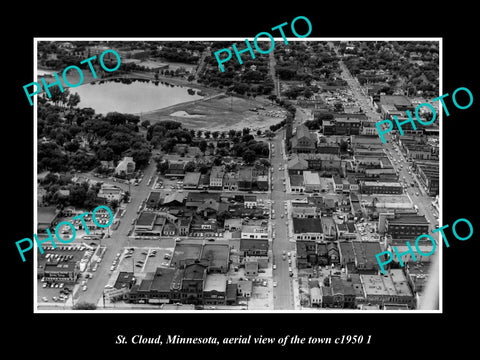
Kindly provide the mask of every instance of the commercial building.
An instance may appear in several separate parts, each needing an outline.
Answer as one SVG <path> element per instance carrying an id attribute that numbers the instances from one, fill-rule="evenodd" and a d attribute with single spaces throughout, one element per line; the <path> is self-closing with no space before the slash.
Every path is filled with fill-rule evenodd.
<path id="1" fill-rule="evenodd" d="M 310 218 L 292 218 L 293 226 L 293 232 L 295 240 L 308 240 L 323 241 L 324 237 L 323 232 L 322 222 L 320 218 L 316 219 Z"/>
<path id="2" fill-rule="evenodd" d="M 360 186 L 361 192 L 365 194 L 403 194 L 403 189 L 402 185 L 398 182 L 391 182 L 369 181 L 361 181 Z"/>
<path id="3" fill-rule="evenodd" d="M 385 223 L 385 227 L 386 233 L 392 236 L 392 239 L 415 240 L 419 236 L 423 234 L 427 234 L 429 229 L 429 224 L 425 216 L 415 215 L 401 215 L 392 219 L 390 218 L 386 218 Z"/>
<path id="4" fill-rule="evenodd" d="M 227 293 L 227 279 L 226 275 L 222 274 L 207 274 L 205 280 L 203 291 L 203 305 L 226 305 Z"/>
<path id="5" fill-rule="evenodd" d="M 108 201 L 112 201 L 115 200 L 119 202 L 120 202 L 123 193 L 121 189 L 115 186 L 107 184 L 102 184 L 100 189 L 97 195 L 98 197 L 103 198 Z"/>
<path id="6" fill-rule="evenodd" d="M 296 131 L 291 140 L 291 148 L 292 152 L 297 153 L 314 153 L 316 150 L 317 140 L 316 135 L 310 132 L 308 128 L 304 125 L 301 125 L 296 128 Z"/>
<path id="7" fill-rule="evenodd" d="M 304 171 L 303 174 L 303 181 L 305 189 L 305 192 L 320 192 L 321 190 L 321 184 L 319 174 L 316 172 L 308 171 Z"/>

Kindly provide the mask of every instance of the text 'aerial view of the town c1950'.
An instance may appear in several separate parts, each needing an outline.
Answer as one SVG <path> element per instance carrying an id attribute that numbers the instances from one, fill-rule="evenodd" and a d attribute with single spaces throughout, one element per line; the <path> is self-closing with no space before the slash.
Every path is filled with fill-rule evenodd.
<path id="1" fill-rule="evenodd" d="M 430 103 L 438 112 L 439 80 L 440 44 L 439 40 L 293 39 L 286 44 L 278 42 L 269 54 L 243 52 L 241 64 L 234 55 L 221 72 L 213 52 L 232 46 L 232 41 L 195 39 L 117 39 L 36 39 L 36 81 L 50 84 L 60 78 L 64 92 L 58 85 L 38 93 L 36 100 L 36 233 L 40 241 L 52 234 L 56 247 L 48 240 L 35 249 L 35 311 L 58 312 L 81 310 L 117 312 L 352 312 L 418 310 L 430 277 L 434 257 L 394 258 L 382 274 L 375 255 L 393 247 L 407 252 L 407 243 L 439 226 L 439 121 L 427 126 L 407 124 L 386 134 L 383 144 L 375 123 L 396 116 L 403 119 L 421 103 Z M 55 228 L 64 221 L 75 227 L 60 226 L 57 233 L 69 241 L 57 242 Z M 83 73 L 69 69 L 66 82 L 61 71 L 75 64 Z M 435 245 L 427 240 L 421 246 L 425 254 Z M 110 208 L 113 218 L 105 211 L 91 212 L 100 205 Z M 115 71 L 104 70 L 117 62 L 116 53 L 122 61 Z M 105 229 L 95 224 L 112 221 Z M 431 119 L 428 110 L 418 116 Z M 96 56 L 89 64 L 81 61 Z"/>

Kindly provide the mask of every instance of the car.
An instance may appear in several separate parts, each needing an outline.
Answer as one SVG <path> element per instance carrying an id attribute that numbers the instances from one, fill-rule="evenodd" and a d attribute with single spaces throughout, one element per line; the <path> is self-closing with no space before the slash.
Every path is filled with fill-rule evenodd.
<path id="1" fill-rule="evenodd" d="M 277 266 L 276 268 L 276 264 L 273 264 L 273 270 L 276 270 Z"/>
<path id="2" fill-rule="evenodd" d="M 286 261 L 284 260 L 286 260 L 286 255 L 282 255 L 282 260 Z"/>
<path id="3" fill-rule="evenodd" d="M 415 196 L 419 196 L 419 193 L 418 192 L 414 193 L 417 195 Z"/>
<path id="4" fill-rule="evenodd" d="M 114 271 L 116 269 L 115 265 L 112 265 L 110 269 L 110 271 Z"/>
<path id="5" fill-rule="evenodd" d="M 82 287 L 82 291 L 86 291 L 88 289 L 87 285 L 83 285 Z"/>
<path id="6" fill-rule="evenodd" d="M 135 266 L 137 267 L 141 267 L 144 265 L 140 264 L 137 263 Z"/>
<path id="7" fill-rule="evenodd" d="M 277 282 L 275 281 L 273 281 L 273 287 L 277 287 Z"/>
<path id="8" fill-rule="evenodd" d="M 47 302 L 48 302 L 48 298 L 44 296 L 43 298 L 42 296 L 42 301 Z"/>
<path id="9" fill-rule="evenodd" d="M 288 259 L 288 264 L 291 265 L 292 264 L 292 260 L 290 259 Z"/>
<path id="10" fill-rule="evenodd" d="M 46 288 L 48 285 L 48 283 L 44 282 L 42 286 L 44 288 Z"/>

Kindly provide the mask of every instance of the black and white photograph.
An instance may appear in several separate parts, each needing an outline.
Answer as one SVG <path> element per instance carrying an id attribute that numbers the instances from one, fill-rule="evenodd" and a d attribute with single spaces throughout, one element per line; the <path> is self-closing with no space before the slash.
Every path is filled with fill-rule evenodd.
<path id="1" fill-rule="evenodd" d="M 415 240 L 439 227 L 441 199 L 439 195 L 441 110 L 439 98 L 441 39 L 273 39 L 264 38 L 254 44 L 269 54 L 235 51 L 248 45 L 244 39 L 219 40 L 36 39 L 37 83 L 31 86 L 41 88 L 36 97 L 37 152 L 36 171 L 37 185 L 36 310 L 43 311 L 95 310 L 100 311 L 394 311 L 439 310 L 439 266 L 432 268 L 440 233 Z M 430 293 L 425 293 L 428 283 L 433 283 Z M 235 54 L 227 62 L 225 54 Z"/>
<path id="2" fill-rule="evenodd" d="M 476 182 L 478 77 L 473 6 L 460 3 L 432 7 L 419 3 L 302 3 L 268 4 L 224 3 L 216 7 L 204 3 L 148 4 L 139 3 L 77 4 L 75 9 L 54 1 L 15 11 L 15 27 L 4 21 L 3 88 L 3 183 L 4 275 L 5 325 L 7 350 L 21 356 L 31 347 L 36 358 L 67 357 L 229 357 L 268 358 L 407 356 L 428 357 L 455 347 L 467 353 L 477 341 L 476 332 L 465 325 L 474 321 L 479 229 Z"/>

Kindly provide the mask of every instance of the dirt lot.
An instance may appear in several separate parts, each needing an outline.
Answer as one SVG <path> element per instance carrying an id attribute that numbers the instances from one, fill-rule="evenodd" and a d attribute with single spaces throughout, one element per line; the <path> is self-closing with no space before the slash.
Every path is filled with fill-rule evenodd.
<path id="1" fill-rule="evenodd" d="M 171 120 L 180 122 L 187 128 L 200 129 L 214 131 L 227 131 L 231 129 L 241 130 L 245 127 L 249 127 L 253 130 L 260 129 L 264 130 L 281 121 L 286 117 L 286 111 L 277 106 L 273 105 L 269 100 L 261 99 L 246 99 L 238 97 L 232 97 L 224 95 L 220 95 L 206 100 L 201 100 L 175 105 L 171 107 L 155 111 L 142 115 L 142 119 L 148 119 L 152 123 L 161 120 Z"/>

